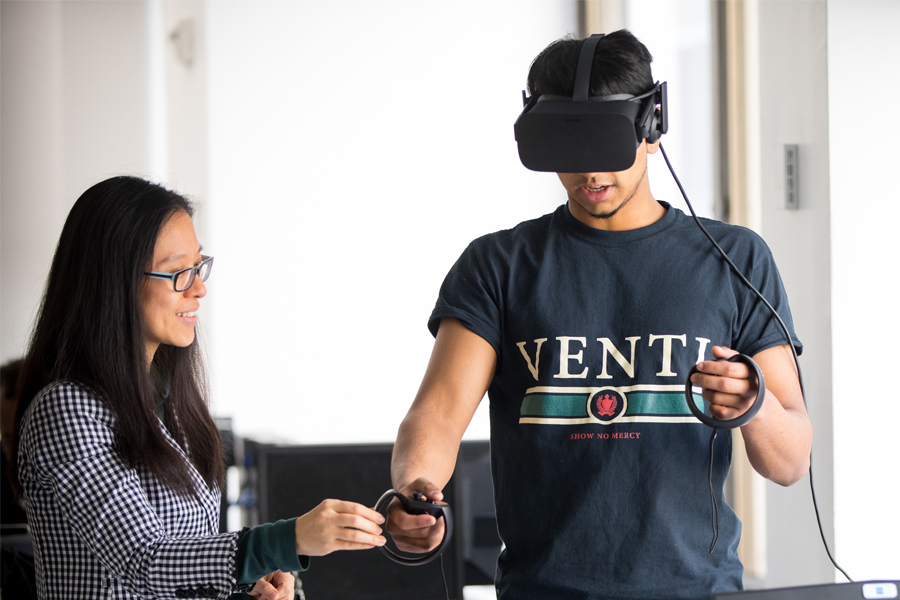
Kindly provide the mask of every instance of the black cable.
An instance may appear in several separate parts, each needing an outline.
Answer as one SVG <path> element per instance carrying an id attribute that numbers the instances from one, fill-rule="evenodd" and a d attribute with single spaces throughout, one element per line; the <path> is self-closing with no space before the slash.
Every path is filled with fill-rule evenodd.
<path id="1" fill-rule="evenodd" d="M 718 525 L 718 513 L 717 502 L 714 491 L 712 480 L 714 442 L 717 436 L 718 429 L 714 427 L 710 441 L 710 452 L 708 472 L 708 480 L 712 509 L 713 537 L 709 551 L 709 553 L 712 553 L 717 543 L 719 530 Z"/>
<path id="2" fill-rule="evenodd" d="M 771 312 L 776 319 L 785 335 L 793 355 L 797 372 L 801 395 L 804 405 L 808 409 L 805 394 L 805 388 L 799 363 L 799 359 L 788 328 L 775 309 L 741 272 L 702 224 L 695 212 L 682 185 L 675 172 L 661 143 L 659 147 L 670 172 L 679 189 L 696 224 L 720 254 L 732 270 L 738 277 L 763 303 Z M 832 564 L 852 583 L 852 578 L 838 565 L 832 555 L 824 534 L 813 485 L 812 466 L 812 454 L 811 452 L 809 472 L 812 496 L 818 527 L 827 554 Z"/>
<path id="3" fill-rule="evenodd" d="M 449 591 L 447 584 L 446 579 L 444 568 L 443 557 L 443 552 L 440 556 L 440 565 L 442 578 L 442 582 L 444 587 L 447 600 L 450 600 L 450 596 Z"/>
<path id="4" fill-rule="evenodd" d="M 813 484 L 812 465 L 812 457 L 810 457 L 810 467 L 809 471 L 810 479 L 810 488 L 812 495 L 819 531 L 824 543 L 826 552 L 833 565 L 846 577 L 849 582 L 853 582 L 852 578 L 837 564 L 831 554 L 831 552 L 825 539 L 825 535 L 823 529 L 816 500 L 815 491 Z"/>

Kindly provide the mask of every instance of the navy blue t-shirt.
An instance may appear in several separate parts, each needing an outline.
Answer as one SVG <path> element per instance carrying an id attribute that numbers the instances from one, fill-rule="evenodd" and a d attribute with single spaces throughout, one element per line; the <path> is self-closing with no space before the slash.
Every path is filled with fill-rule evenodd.
<path id="1" fill-rule="evenodd" d="M 470 244 L 446 277 L 428 326 L 435 335 L 442 318 L 454 317 L 493 346 L 499 362 L 489 390 L 492 468 L 499 531 L 505 547 L 499 559 L 497 585 L 501 599 L 540 599 L 708 598 L 712 592 L 742 590 L 742 566 L 736 554 L 741 524 L 723 498 L 723 484 L 731 462 L 731 435 L 725 431 L 716 439 L 713 482 L 719 508 L 719 540 L 713 554 L 708 553 L 712 537 L 711 506 L 707 479 L 711 430 L 690 414 L 683 388 L 690 366 L 711 357 L 711 346 L 724 345 L 750 356 L 788 342 L 771 314 L 735 276 L 689 216 L 663 202 L 664 218 L 641 229 L 613 232 L 593 229 L 574 219 L 565 204 L 551 214 L 478 239 Z M 787 298 L 769 248 L 753 231 L 706 219 L 703 224 L 793 330 Z"/>

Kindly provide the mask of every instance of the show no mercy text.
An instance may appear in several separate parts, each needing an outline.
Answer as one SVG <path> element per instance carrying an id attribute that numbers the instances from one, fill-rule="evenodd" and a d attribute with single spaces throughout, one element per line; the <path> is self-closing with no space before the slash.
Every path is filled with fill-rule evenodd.
<path id="1" fill-rule="evenodd" d="M 627 432 L 605 433 L 600 433 L 588 432 L 586 433 L 574 433 L 570 434 L 570 440 L 583 440 L 596 439 L 600 440 L 617 439 L 639 439 L 642 432 Z"/>

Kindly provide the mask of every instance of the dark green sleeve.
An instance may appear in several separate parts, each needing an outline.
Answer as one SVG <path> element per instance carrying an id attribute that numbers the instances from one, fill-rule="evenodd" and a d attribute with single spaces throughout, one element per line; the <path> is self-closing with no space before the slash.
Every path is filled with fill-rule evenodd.
<path id="1" fill-rule="evenodd" d="M 250 529 L 246 529 L 239 535 L 236 562 L 238 584 L 250 584 L 276 570 L 287 572 L 304 571 L 308 569 L 310 562 L 309 557 L 296 555 L 295 518 L 262 525 Z"/>

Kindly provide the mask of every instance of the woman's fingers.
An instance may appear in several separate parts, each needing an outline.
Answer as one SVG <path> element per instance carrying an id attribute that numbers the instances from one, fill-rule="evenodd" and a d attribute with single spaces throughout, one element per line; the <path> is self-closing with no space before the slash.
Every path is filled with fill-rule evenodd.
<path id="1" fill-rule="evenodd" d="M 295 535 L 298 555 L 319 556 L 343 549 L 362 549 L 383 545 L 386 539 L 380 535 L 384 518 L 376 511 L 356 503 L 330 499 L 324 501 L 313 510 L 297 519 L 295 526 Z"/>

